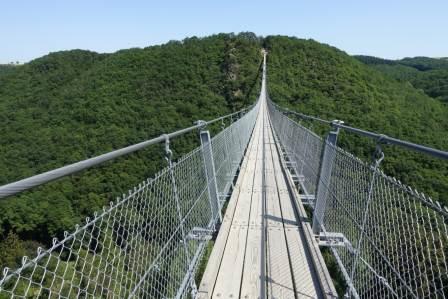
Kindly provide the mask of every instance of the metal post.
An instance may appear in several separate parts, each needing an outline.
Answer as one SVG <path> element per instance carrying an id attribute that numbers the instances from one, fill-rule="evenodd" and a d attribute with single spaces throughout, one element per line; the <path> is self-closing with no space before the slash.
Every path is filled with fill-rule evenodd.
<path id="1" fill-rule="evenodd" d="M 335 124 L 341 123 L 341 121 L 335 120 L 333 123 L 332 129 L 327 136 L 322 154 L 321 165 L 319 173 L 318 185 L 316 195 L 316 201 L 314 210 L 312 227 L 314 235 L 319 235 L 325 212 L 327 197 L 328 197 L 331 174 L 335 155 L 337 139 L 339 131 L 339 128 Z"/>
<path id="2" fill-rule="evenodd" d="M 190 265 L 191 261 L 190 253 L 189 253 L 184 224 L 185 220 L 182 215 L 180 203 L 179 193 L 178 193 L 176 181 L 173 169 L 174 165 L 172 161 L 172 152 L 170 148 L 170 141 L 168 135 L 165 135 L 165 145 L 166 159 L 168 163 L 169 167 L 169 172 L 171 180 L 173 191 L 173 195 L 176 203 L 176 207 L 182 236 L 182 241 L 187 260 L 187 265 Z M 191 283 L 192 292 L 195 293 L 197 292 L 197 287 L 194 280 L 192 278 Z M 188 275 L 191 277 L 194 273 L 188 268 Z"/>
<path id="3" fill-rule="evenodd" d="M 237 140 L 233 140 L 231 141 L 237 148 L 231 150 L 232 154 L 231 158 L 232 158 L 230 162 L 232 167 L 232 174 L 236 174 L 237 170 L 238 170 L 240 165 L 240 160 L 237 158 L 240 157 L 239 153 L 242 152 L 241 138 L 240 138 L 239 134 L 235 134 L 235 128 L 234 123 L 235 125 L 238 120 L 237 118 L 232 124 L 232 126 L 230 126 L 231 132 L 231 136 L 235 136 L 236 135 Z"/>
<path id="4" fill-rule="evenodd" d="M 207 181 L 207 186 L 212 216 L 213 229 L 215 229 L 215 214 L 213 206 L 214 201 L 216 204 L 216 214 L 218 214 L 220 224 L 222 221 L 221 208 L 219 200 L 218 191 L 216 180 L 216 175 L 214 162 L 213 157 L 213 153 L 210 138 L 211 140 L 209 131 L 202 130 L 200 133 L 200 137 L 203 157 L 204 161 L 204 165 L 205 173 Z"/>
<path id="5" fill-rule="evenodd" d="M 226 142 L 224 142 L 225 146 L 224 149 L 225 155 L 226 173 L 226 179 L 230 179 L 230 181 L 232 189 L 233 189 L 234 185 L 234 175 L 232 169 L 233 160 L 231 158 L 228 147 L 228 143 Z M 225 134 L 228 135 L 229 131 L 226 131 Z"/>
<path id="6" fill-rule="evenodd" d="M 226 166 L 226 179 L 230 179 L 231 181 L 231 185 L 232 189 L 234 187 L 233 182 L 233 175 L 231 169 L 231 165 L 232 161 L 231 161 L 227 142 L 224 142 L 224 154 L 225 158 L 224 159 Z M 227 131 L 223 131 L 225 130 L 225 124 L 223 120 L 222 123 L 221 128 L 223 133 L 225 134 L 226 138 L 223 139 L 227 140 L 227 136 L 229 132 L 227 129 Z"/>

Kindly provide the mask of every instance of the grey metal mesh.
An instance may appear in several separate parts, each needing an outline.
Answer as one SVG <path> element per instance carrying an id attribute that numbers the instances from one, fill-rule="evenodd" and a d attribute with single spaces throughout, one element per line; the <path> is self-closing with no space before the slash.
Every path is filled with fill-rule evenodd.
<path id="1" fill-rule="evenodd" d="M 20 268 L 13 270 L 5 268 L 0 283 L 0 298 L 75 298 L 79 297 L 100 298 L 123 298 L 127 297 L 148 298 L 184 298 L 194 289 L 194 276 L 198 264 L 204 251 L 207 240 L 206 236 L 213 232 L 221 207 L 210 195 L 210 184 L 217 184 L 219 194 L 225 194 L 229 192 L 254 126 L 258 108 L 257 104 L 253 109 L 211 139 L 213 160 L 216 171 L 216 179 L 208 177 L 206 173 L 212 171 L 209 163 L 204 163 L 206 149 L 201 146 L 161 171 L 153 178 L 145 181 L 86 220 L 85 224 L 76 226 L 74 232 L 65 232 L 63 240 L 54 239 L 51 247 L 47 249 L 39 249 L 36 257 L 32 259 L 24 257 Z"/>
<path id="2" fill-rule="evenodd" d="M 268 105 L 272 123 L 277 135 L 280 140 L 282 147 L 294 164 L 293 166 L 302 181 L 302 191 L 306 194 L 316 194 L 322 150 L 324 145 L 322 138 L 310 130 L 291 119 L 285 116 L 273 106 L 272 102 L 268 101 Z M 311 200 L 311 205 L 314 205 L 314 200 Z"/>
<path id="3" fill-rule="evenodd" d="M 296 162 L 295 171 L 304 177 L 304 185 L 310 194 L 315 194 L 318 199 L 315 203 L 315 210 L 323 211 L 321 226 L 323 233 L 342 233 L 345 238 L 344 246 L 335 246 L 331 248 L 350 287 L 348 294 L 353 297 L 370 298 L 448 298 L 448 229 L 448 210 L 415 190 L 386 175 L 374 164 L 367 163 L 347 152 L 326 142 L 306 128 L 284 115 L 271 103 L 269 107 L 273 124 L 282 146 L 292 160 Z M 322 161 L 323 151 L 327 151 L 327 159 Z M 319 197 L 325 197 L 326 201 L 320 202 Z M 322 176 L 318 176 L 321 168 Z"/>

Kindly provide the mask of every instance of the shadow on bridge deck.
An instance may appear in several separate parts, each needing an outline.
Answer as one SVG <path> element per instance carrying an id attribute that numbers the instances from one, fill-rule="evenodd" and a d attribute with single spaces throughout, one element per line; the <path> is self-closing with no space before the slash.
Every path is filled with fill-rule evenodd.
<path id="1" fill-rule="evenodd" d="M 256 124 L 233 192 L 210 258 L 199 288 L 198 298 L 314 298 L 337 297 L 319 251 L 312 239 L 312 235 L 304 232 L 305 219 L 303 207 L 297 200 L 298 195 L 291 186 L 292 181 L 288 179 L 288 174 L 284 171 L 282 158 L 279 152 L 270 122 L 266 101 L 265 79 L 264 78 L 260 98 L 261 103 Z"/>

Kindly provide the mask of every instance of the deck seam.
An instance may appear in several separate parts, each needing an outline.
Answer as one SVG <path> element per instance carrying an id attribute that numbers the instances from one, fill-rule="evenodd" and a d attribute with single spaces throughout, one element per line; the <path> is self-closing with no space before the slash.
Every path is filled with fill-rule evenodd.
<path id="1" fill-rule="evenodd" d="M 270 143 L 271 153 L 271 157 L 273 164 L 273 171 L 275 183 L 277 188 L 276 187 L 277 193 L 277 197 L 280 209 L 280 213 L 282 221 L 282 229 L 286 244 L 286 248 L 288 256 L 289 271 L 290 271 L 291 278 L 294 291 L 294 298 L 298 299 L 297 294 L 298 292 L 297 287 L 295 281 L 295 277 L 292 264 L 291 261 L 292 260 L 290 251 L 289 246 L 288 238 L 285 231 L 285 226 L 283 214 L 282 204 L 280 198 L 279 185 L 278 180 L 276 175 L 275 175 L 278 169 L 277 170 L 274 164 L 275 155 L 279 160 L 279 153 L 277 148 L 275 148 L 276 155 L 275 154 L 272 149 L 272 144 L 276 144 L 274 143 Z M 270 126 L 270 130 L 273 138 L 273 133 L 272 126 Z M 269 115 L 267 115 L 268 121 L 271 124 L 270 120 Z"/>
<path id="2" fill-rule="evenodd" d="M 244 272 L 247 253 L 247 247 L 249 232 L 249 227 L 250 217 L 252 212 L 251 208 L 254 196 L 255 173 L 257 169 L 257 165 L 255 162 L 254 172 L 252 178 L 252 187 L 250 201 L 249 208 L 248 223 L 246 231 L 246 238 L 245 243 L 244 254 L 242 264 L 242 268 L 240 281 L 239 294 L 238 298 L 241 298 L 241 293 L 242 289 Z M 260 145 L 260 141 L 264 140 L 258 136 L 258 143 L 256 148 L 258 149 Z M 257 152 L 257 157 L 258 155 L 258 150 Z"/>
<path id="3" fill-rule="evenodd" d="M 215 290 L 217 278 L 221 269 L 223 258 L 224 253 L 226 249 L 230 233 L 232 227 L 232 223 L 234 218 L 236 209 L 240 195 L 240 194 L 242 190 L 239 188 L 234 188 L 231 195 L 233 195 L 235 190 L 239 193 L 235 194 L 235 201 L 236 199 L 235 205 L 232 212 L 232 217 L 230 221 L 229 227 L 223 248 L 221 256 L 220 255 L 219 265 L 214 278 L 213 279 L 213 286 L 210 288 L 208 294 L 207 292 L 207 297 L 210 298 L 212 297 Z M 247 153 L 248 149 L 253 147 L 252 140 L 249 140 L 249 144 L 248 145 L 244 151 L 244 155 L 242 159 L 239 164 L 239 174 L 241 174 L 241 170 L 242 166 L 245 161 L 246 156 L 245 155 Z M 251 139 L 253 135 L 256 126 L 253 127 L 251 134 Z M 247 172 L 244 172 L 243 176 L 241 179 L 242 182 Z M 199 293 L 201 293 L 201 286 L 199 289 Z M 257 121 L 259 116 L 260 115 L 257 115 Z M 229 201 L 232 199 L 231 197 Z M 238 177 L 237 180 L 238 182 Z M 202 285 L 202 280 L 201 283 Z"/>
<path id="4" fill-rule="evenodd" d="M 309 257 L 311 262 L 310 269 L 312 271 L 312 275 L 316 278 L 320 288 L 316 288 L 321 297 L 326 298 L 338 298 L 334 285 L 319 249 L 316 243 L 309 244 L 313 241 L 311 230 L 309 223 L 302 223 L 301 218 L 305 215 L 303 206 L 298 202 L 300 196 L 293 186 L 293 182 L 285 163 L 284 159 L 280 156 L 281 167 L 283 174 L 286 178 L 287 186 L 289 192 L 292 198 L 292 207 L 296 216 L 300 223 L 299 233 L 304 242 L 304 251 Z M 276 135 L 275 130 L 273 130 L 273 136 L 277 149 L 281 146 Z"/>

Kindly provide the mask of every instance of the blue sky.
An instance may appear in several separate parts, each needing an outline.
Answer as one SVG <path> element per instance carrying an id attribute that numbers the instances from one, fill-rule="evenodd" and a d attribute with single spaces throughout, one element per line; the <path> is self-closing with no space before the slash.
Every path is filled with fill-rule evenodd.
<path id="1" fill-rule="evenodd" d="M 319 0 L 271 1 L 232 0 L 218 1 L 191 0 L 179 1 L 157 1 L 74 0 L 70 1 L 42 0 L 37 1 L 13 0 L 0 0 L 0 64 L 15 61 L 25 62 L 51 52 L 76 48 L 87 49 L 99 52 L 113 52 L 122 48 L 141 47 L 163 43 L 173 39 L 182 39 L 189 36 L 205 36 L 213 33 L 251 31 L 259 35 L 281 34 L 314 39 L 337 47 L 351 54 L 365 54 L 388 58 L 399 58 L 418 55 L 435 57 L 448 56 L 448 1 L 383 0 L 369 1 L 323 1 Z"/>

